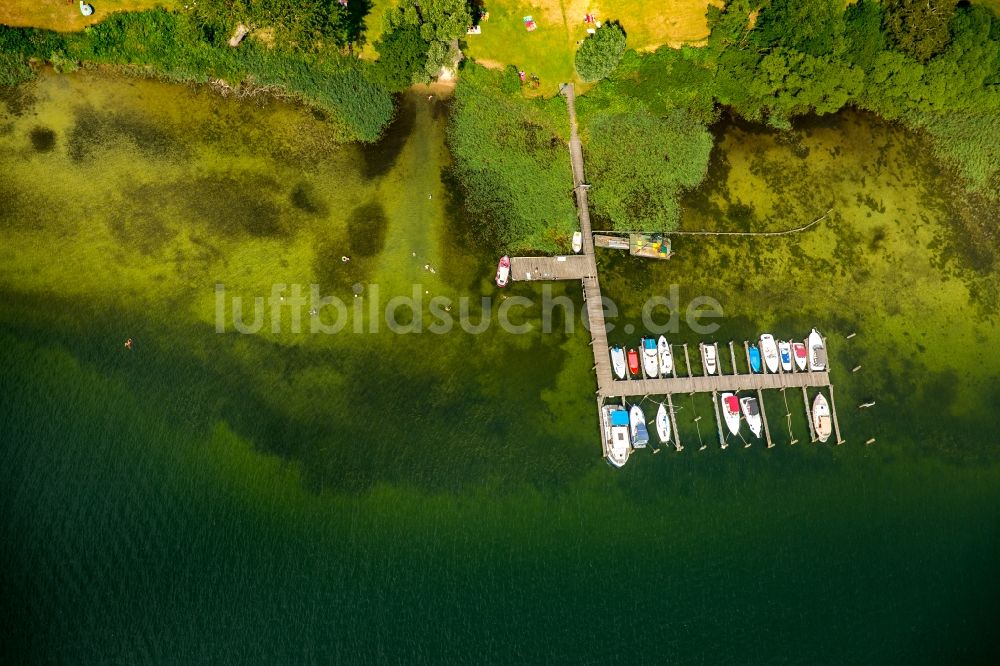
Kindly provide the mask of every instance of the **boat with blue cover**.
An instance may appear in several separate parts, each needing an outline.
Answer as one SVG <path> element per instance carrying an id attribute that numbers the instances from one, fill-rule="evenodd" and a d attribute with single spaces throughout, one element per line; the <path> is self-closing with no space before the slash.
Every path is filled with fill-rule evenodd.
<path id="1" fill-rule="evenodd" d="M 762 369 L 760 352 L 758 348 L 755 344 L 751 344 L 748 348 L 749 358 L 751 369 L 753 373 L 760 373 Z"/>

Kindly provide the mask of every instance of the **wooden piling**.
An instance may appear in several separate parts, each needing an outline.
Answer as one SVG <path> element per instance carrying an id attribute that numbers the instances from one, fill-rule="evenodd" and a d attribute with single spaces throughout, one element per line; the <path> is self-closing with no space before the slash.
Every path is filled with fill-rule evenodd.
<path id="1" fill-rule="evenodd" d="M 758 388 L 757 393 L 761 417 L 763 424 L 766 442 L 768 448 L 773 448 L 774 446 L 770 433 L 763 398 L 762 391 Z"/>
<path id="2" fill-rule="evenodd" d="M 728 445 L 727 444 L 724 437 L 722 425 L 722 418 L 719 409 L 718 393 L 714 391 L 712 393 L 712 401 L 715 414 L 720 445 L 721 449 L 726 449 Z"/>
<path id="3" fill-rule="evenodd" d="M 803 386 L 802 391 L 804 402 L 807 421 L 810 433 L 811 442 L 815 443 L 817 440 L 813 424 L 807 388 Z"/>
<path id="4" fill-rule="evenodd" d="M 680 437 L 673 406 L 672 398 L 672 394 L 667 394 L 666 397 L 669 416 L 671 422 L 673 435 L 674 435 L 675 449 L 679 452 L 683 450 Z"/>
<path id="5" fill-rule="evenodd" d="M 833 419 L 835 435 L 836 435 L 838 445 L 844 444 L 845 440 L 842 439 L 837 414 L 834 396 L 834 388 L 832 384 L 828 387 L 830 398 L 830 407 Z"/>

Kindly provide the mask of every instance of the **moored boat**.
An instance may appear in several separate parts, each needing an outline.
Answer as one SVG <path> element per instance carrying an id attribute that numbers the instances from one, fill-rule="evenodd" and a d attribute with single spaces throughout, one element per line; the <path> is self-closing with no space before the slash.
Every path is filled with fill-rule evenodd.
<path id="1" fill-rule="evenodd" d="M 712 375 L 716 374 L 717 368 L 717 356 L 715 346 L 703 343 L 700 344 L 704 370 L 706 375 Z"/>
<path id="2" fill-rule="evenodd" d="M 510 261 L 509 257 L 505 255 L 499 261 L 495 279 L 495 281 L 498 287 L 505 287 L 509 281 L 510 275 Z"/>
<path id="3" fill-rule="evenodd" d="M 760 373 L 762 369 L 760 352 L 756 344 L 749 344 L 748 350 L 751 369 L 753 373 Z"/>
<path id="4" fill-rule="evenodd" d="M 800 371 L 805 371 L 808 357 L 805 343 L 795 342 L 792 346 L 794 360 L 796 365 Z"/>
<path id="5" fill-rule="evenodd" d="M 773 374 L 778 372 L 779 363 L 778 350 L 774 339 L 771 334 L 762 334 L 760 337 L 760 350 L 768 371 Z"/>
<path id="6" fill-rule="evenodd" d="M 627 363 L 629 371 L 633 377 L 639 377 L 640 372 L 639 358 L 636 349 L 629 349 L 627 353 Z"/>
<path id="7" fill-rule="evenodd" d="M 673 360 L 670 345 L 662 334 L 658 339 L 657 344 L 659 359 L 660 372 L 662 376 L 670 376 L 673 372 Z"/>
<path id="8" fill-rule="evenodd" d="M 661 402 L 657 410 L 655 421 L 656 430 L 661 443 L 666 444 L 670 438 L 670 422 L 666 406 Z"/>
<path id="9" fill-rule="evenodd" d="M 813 425 L 817 438 L 821 442 L 826 442 L 832 431 L 832 420 L 829 405 L 825 397 L 822 393 L 818 393 L 813 404 L 812 415 Z"/>
<path id="10" fill-rule="evenodd" d="M 726 392 L 721 394 L 720 400 L 724 417 L 727 427 L 731 433 L 735 435 L 739 433 L 740 419 L 740 408 L 738 396 L 730 392 Z"/>
<path id="11" fill-rule="evenodd" d="M 632 405 L 629 411 L 629 422 L 633 448 L 645 448 L 649 439 L 648 431 L 646 425 L 644 413 L 638 405 Z"/>
<path id="12" fill-rule="evenodd" d="M 793 368 L 792 365 L 792 356 L 790 343 L 786 341 L 778 341 L 779 358 L 782 370 L 785 372 L 791 372 Z"/>
<path id="13" fill-rule="evenodd" d="M 809 364 L 810 371 L 822 371 L 826 369 L 827 363 L 827 354 L 823 338 L 814 327 L 808 336 Z"/>
<path id="14" fill-rule="evenodd" d="M 604 405 L 602 409 L 602 423 L 604 431 L 605 457 L 608 463 L 617 468 L 621 468 L 628 460 L 631 450 L 629 430 L 629 415 L 625 409 L 617 405 Z"/>
<path id="15" fill-rule="evenodd" d="M 572 242 L 572 249 L 574 253 L 579 253 L 582 248 L 582 234 L 579 230 L 573 233 Z"/>
<path id="16" fill-rule="evenodd" d="M 624 350 L 619 346 L 615 346 L 611 348 L 610 352 L 613 370 L 618 379 L 625 379 L 627 370 Z"/>
<path id="17" fill-rule="evenodd" d="M 744 417 L 747 422 L 750 429 L 756 437 L 760 438 L 762 429 L 762 419 L 757 398 L 750 396 L 740 398 L 740 403 Z"/>
<path id="18" fill-rule="evenodd" d="M 659 367 L 657 343 L 653 338 L 642 338 L 642 357 L 643 369 L 647 378 L 651 379 L 659 377 Z"/>

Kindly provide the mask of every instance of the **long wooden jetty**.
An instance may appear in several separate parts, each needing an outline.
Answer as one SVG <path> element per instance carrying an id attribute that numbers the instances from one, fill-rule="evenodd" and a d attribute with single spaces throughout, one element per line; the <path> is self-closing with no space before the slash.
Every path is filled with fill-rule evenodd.
<path id="1" fill-rule="evenodd" d="M 687 344 L 683 344 L 686 376 L 679 376 L 675 368 L 670 377 L 648 378 L 642 369 L 643 378 L 616 380 L 612 372 L 604 311 L 595 254 L 595 240 L 592 232 L 587 191 L 589 187 L 584 177 L 583 156 L 575 115 L 575 92 L 572 84 L 567 84 L 560 89 L 566 100 L 570 123 L 570 139 L 569 144 L 575 197 L 582 238 L 581 254 L 550 257 L 515 257 L 511 259 L 511 278 L 516 281 L 581 280 L 583 287 L 597 382 L 596 401 L 599 425 L 605 457 L 609 451 L 601 418 L 601 411 L 606 399 L 623 399 L 628 396 L 665 395 L 676 449 L 682 451 L 672 396 L 678 394 L 711 393 L 721 449 L 728 446 L 719 409 L 719 392 L 756 391 L 768 447 L 774 447 L 763 404 L 763 389 L 802 388 L 811 439 L 815 441 L 807 390 L 812 387 L 826 387 L 830 393 L 831 409 L 837 442 L 842 443 L 828 371 L 760 373 L 743 374 L 739 372 L 734 344 L 729 342 L 732 373 L 722 374 L 718 343 L 714 342 L 720 374 L 696 376 L 692 370 Z M 773 234 L 796 233 L 822 221 L 825 215 L 802 228 Z M 610 237 L 600 237 L 602 247 L 611 245 Z M 744 350 L 749 367 L 749 344 L 744 342 Z M 702 417 L 695 416 L 695 424 Z"/>
<path id="2" fill-rule="evenodd" d="M 616 380 L 612 379 L 609 385 L 600 385 L 599 392 L 603 397 L 615 397 L 703 392 L 752 391 L 793 387 L 825 387 L 830 385 L 829 373 L 825 371 L 772 374 L 739 374 Z"/>

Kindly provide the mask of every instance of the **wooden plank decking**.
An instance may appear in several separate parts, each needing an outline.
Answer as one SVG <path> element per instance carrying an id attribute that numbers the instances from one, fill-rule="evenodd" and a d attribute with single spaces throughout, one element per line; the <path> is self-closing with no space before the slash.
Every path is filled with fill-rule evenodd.
<path id="1" fill-rule="evenodd" d="M 561 280 L 580 280 L 592 274 L 593 264 L 585 255 L 570 255 L 566 256 L 544 257 L 511 257 L 511 278 L 515 281 Z"/>
<path id="2" fill-rule="evenodd" d="M 750 391 L 788 387 L 825 387 L 829 385 L 829 372 L 818 372 L 789 373 L 781 374 L 747 374 L 680 377 L 671 377 L 652 379 L 612 380 L 608 383 L 600 384 L 600 394 L 606 397 L 655 395 L 700 392 Z"/>

